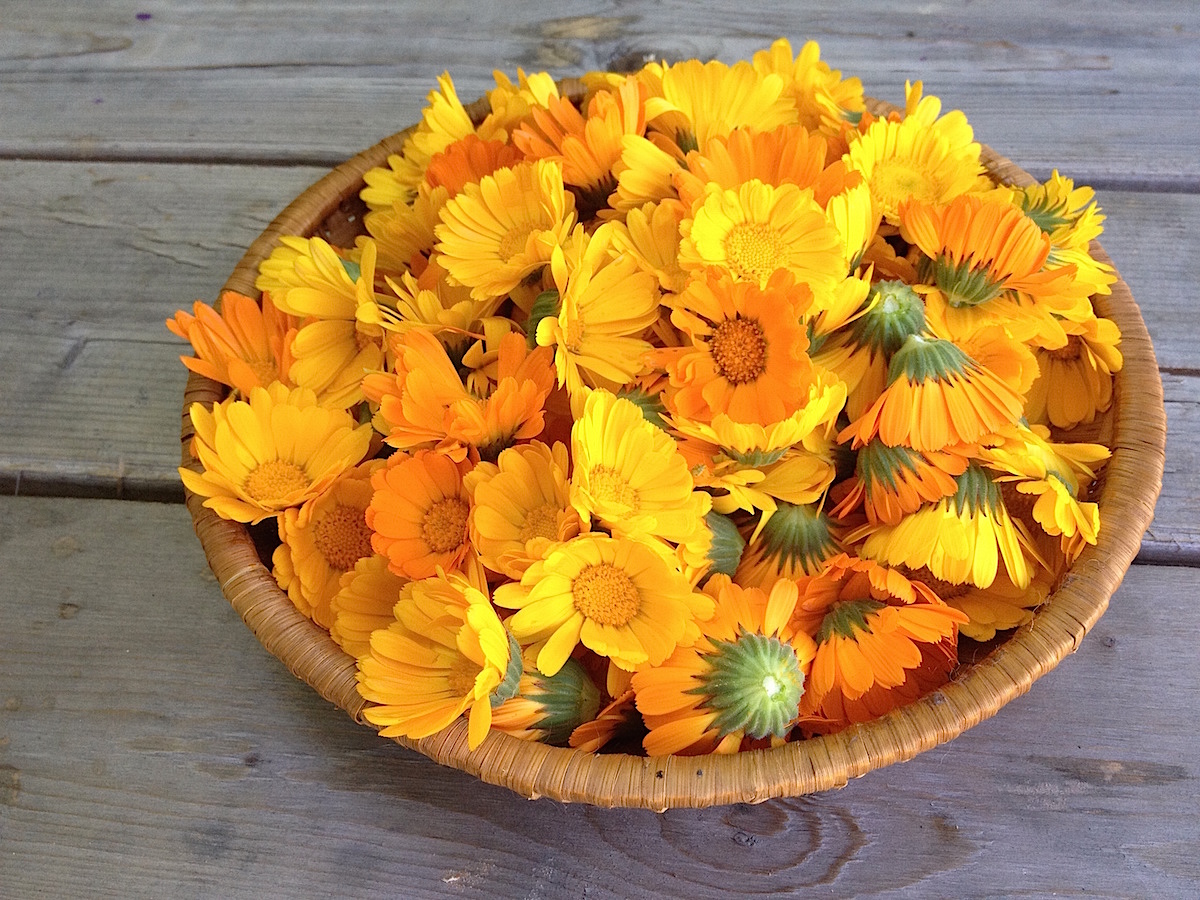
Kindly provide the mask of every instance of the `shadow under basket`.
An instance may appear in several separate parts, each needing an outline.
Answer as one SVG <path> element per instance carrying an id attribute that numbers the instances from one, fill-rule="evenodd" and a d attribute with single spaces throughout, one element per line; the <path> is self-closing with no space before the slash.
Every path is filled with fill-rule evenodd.
<path id="1" fill-rule="evenodd" d="M 1113 405 L 1084 435 L 1066 437 L 1099 441 L 1114 451 L 1092 492 L 1103 520 L 1097 544 L 1085 550 L 1028 624 L 984 648 L 940 689 L 873 721 L 774 749 L 704 757 L 646 757 L 622 753 L 595 754 L 523 741 L 493 731 L 478 749 L 469 752 L 465 718 L 429 738 L 397 741 L 435 760 L 522 795 L 613 807 L 672 808 L 755 802 L 836 788 L 874 769 L 907 759 L 949 740 L 994 714 L 1075 649 L 1105 609 L 1138 551 L 1161 488 L 1166 434 L 1162 387 L 1151 341 L 1128 286 L 1119 279 L 1109 295 L 1094 298 L 1097 313 L 1120 327 L 1124 366 L 1115 379 Z M 203 498 L 188 492 L 187 503 L 197 534 L 225 596 L 264 647 L 317 692 L 363 725 L 366 702 L 356 691 L 355 663 L 326 633 L 299 612 L 262 562 L 249 528 L 221 518 L 202 505 Z M 296 198 L 254 242 L 227 281 L 225 288 L 254 297 L 258 267 L 284 235 L 318 235 L 346 247 L 361 230 L 363 173 L 399 153 L 411 128 L 390 137 L 343 163 Z M 224 386 L 192 373 L 183 398 L 182 464 L 199 468 L 188 452 L 193 432 L 187 410 L 193 402 L 215 403 L 228 393 Z M 985 146 L 982 161 L 1002 184 L 1033 185 L 1035 179 Z M 1109 257 L 1094 243 L 1093 256 L 1111 265 Z M 883 113 L 891 107 L 871 100 L 872 112 Z M 477 102 L 469 111 L 478 117 L 488 111 Z"/>

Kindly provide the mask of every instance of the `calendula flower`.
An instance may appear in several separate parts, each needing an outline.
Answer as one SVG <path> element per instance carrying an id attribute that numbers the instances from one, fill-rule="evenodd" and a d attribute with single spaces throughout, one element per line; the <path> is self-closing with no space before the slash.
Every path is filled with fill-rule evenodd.
<path id="1" fill-rule="evenodd" d="M 597 534 L 583 534 L 565 543 L 553 545 L 544 558 L 530 565 L 521 581 L 498 586 L 493 597 L 499 606 L 518 610 L 506 622 L 518 641 L 537 644 L 536 666 L 546 676 L 558 672 L 579 643 L 621 668 L 631 671 L 644 664 L 658 665 L 682 642 L 694 640 L 698 632 L 697 623 L 712 614 L 712 600 L 694 590 L 675 562 L 661 547 L 636 538 L 614 538 Z"/>
<path id="2" fill-rule="evenodd" d="M 544 424 L 543 407 L 555 381 L 548 349 L 529 350 L 523 337 L 511 332 L 500 341 L 496 384 L 481 398 L 468 391 L 441 343 L 427 330 L 413 330 L 404 334 L 396 344 L 396 374 L 374 373 L 363 379 L 363 394 L 379 407 L 375 422 L 388 444 L 403 449 L 437 449 L 460 461 L 472 450 L 479 457 L 491 460 L 515 441 L 540 435 Z"/>
<path id="3" fill-rule="evenodd" d="M 1112 267 L 1093 258 L 1089 251 L 1090 242 L 1100 235 L 1104 219 L 1094 199 L 1094 191 L 1088 187 L 1076 187 L 1073 180 L 1062 177 L 1056 169 L 1046 182 L 1014 191 L 1014 201 L 1049 237 L 1052 246 L 1046 264 L 1051 267 L 1074 265 L 1076 281 L 1086 284 L 1089 294 L 1109 294 L 1116 277 Z"/>
<path id="4" fill-rule="evenodd" d="M 624 221 L 613 221 L 612 246 L 614 250 L 632 255 L 643 270 L 655 276 L 661 291 L 680 292 L 686 286 L 688 278 L 678 261 L 678 250 L 680 238 L 680 225 L 686 209 L 679 202 L 666 201 L 648 204 L 628 211 Z"/>
<path id="5" fill-rule="evenodd" d="M 254 524 L 289 508 L 298 507 L 324 492 L 336 478 L 362 460 L 372 439 L 370 426 L 359 426 L 348 413 L 319 406 L 314 392 L 303 388 L 291 389 L 277 382 L 265 388 L 253 388 L 246 401 L 230 398 L 207 409 L 201 403 L 193 403 L 189 412 L 195 432 L 191 450 L 204 469 L 199 473 L 183 466 L 178 471 L 187 489 L 206 498 L 203 504 L 225 519 Z"/>
<path id="6" fill-rule="evenodd" d="M 600 691 L 582 666 L 569 658 L 560 670 L 551 677 L 536 671 L 527 671 L 522 675 L 516 695 L 493 710 L 491 727 L 522 739 L 557 745 L 564 745 L 579 726 L 594 719 L 600 710 Z"/>
<path id="7" fill-rule="evenodd" d="M 904 565 L 911 569 L 928 568 L 937 579 L 954 584 L 968 582 L 979 587 L 987 587 L 993 584 L 1001 562 L 1011 581 L 1019 587 L 1027 586 L 1032 579 L 1033 565 L 1041 562 L 1026 527 L 1012 518 L 1002 500 L 999 487 L 984 467 L 972 461 L 957 479 L 958 488 L 955 494 L 905 516 L 895 525 L 869 524 L 846 536 L 851 544 L 864 539 L 859 551 L 861 556 L 894 566 Z"/>
<path id="8" fill-rule="evenodd" d="M 612 90 L 599 90 L 590 97 L 585 116 L 568 98 L 559 98 L 531 110 L 531 119 L 513 133 L 513 143 L 530 159 L 553 159 L 561 164 L 565 183 L 577 188 L 584 209 L 594 211 L 603 207 L 616 185 L 614 170 L 622 155 L 623 139 L 626 135 L 641 136 L 646 126 L 645 104 L 648 91 L 635 77 L 628 77 Z"/>
<path id="9" fill-rule="evenodd" d="M 520 649 L 499 619 L 486 594 L 461 576 L 443 574 L 407 584 L 395 608 L 395 622 L 371 634 L 369 654 L 359 659 L 358 690 L 363 697 L 376 705 L 365 707 L 362 717 L 381 728 L 379 733 L 386 737 L 424 738 L 445 728 L 465 712 L 469 714 L 468 749 L 479 747 L 491 727 L 492 709 L 516 694 L 522 671 Z"/>
<path id="10" fill-rule="evenodd" d="M 290 341 L 295 329 L 295 320 L 279 311 L 268 296 L 264 296 L 261 303 L 233 291 L 226 291 L 221 294 L 219 312 L 201 301 L 195 301 L 192 315 L 180 310 L 165 323 L 171 332 L 191 343 L 196 356 L 179 358 L 189 370 L 235 389 L 245 398 L 256 387 L 266 387 L 276 381 L 291 385 L 288 373 L 292 359 Z"/>
<path id="11" fill-rule="evenodd" d="M 671 384 L 676 389 L 669 401 L 682 417 L 707 422 L 724 414 L 737 423 L 767 426 L 791 417 L 805 398 L 815 373 L 806 352 L 809 342 L 800 318 L 812 299 L 811 291 L 785 271 L 776 272 L 762 289 L 757 283 L 735 282 L 727 272 L 711 269 L 707 278 L 694 280 L 672 303 L 672 323 L 690 337 L 692 346 L 665 352 Z"/>
<path id="12" fill-rule="evenodd" d="M 960 634 L 977 641 L 991 641 L 999 631 L 1008 631 L 1032 621 L 1035 609 L 1048 599 L 1055 577 L 1049 569 L 1038 568 L 1029 584 L 1022 588 L 1014 584 L 1003 569 L 999 570 L 993 583 L 984 589 L 968 582 L 953 584 L 939 580 L 927 570 L 911 571 L 907 573 L 910 578 L 927 584 L 943 601 L 966 615 L 969 621 L 959 623 Z"/>
<path id="13" fill-rule="evenodd" d="M 640 731 L 642 727 L 641 717 L 636 711 L 633 689 L 628 689 L 609 701 L 592 720 L 581 723 L 570 735 L 569 744 L 572 748 L 591 753 L 598 752 L 612 741 L 634 731 Z"/>
<path id="14" fill-rule="evenodd" d="M 486 568 L 519 580 L 531 564 L 542 557 L 549 544 L 568 541 L 584 529 L 579 514 L 571 505 L 568 472 L 570 463 L 566 446 L 558 442 L 552 447 L 536 441 L 529 444 L 514 446 L 500 453 L 495 464 L 481 463 L 467 475 L 466 485 L 472 497 L 472 510 L 469 523 L 471 541 Z"/>
<path id="15" fill-rule="evenodd" d="M 783 79 L 773 73 L 759 74 L 749 63 L 739 62 L 732 66 L 716 61 L 689 60 L 667 66 L 648 64 L 639 76 L 650 86 L 652 96 L 646 102 L 646 118 L 652 127 L 671 138 L 680 149 L 686 151 L 705 146 L 712 138 L 728 134 L 736 128 L 745 127 L 767 130 L 796 121 L 796 110 L 792 100 L 782 96 Z"/>
<path id="16" fill-rule="evenodd" d="M 878 436 L 888 446 L 904 445 L 923 452 L 940 450 L 953 444 L 970 444 L 1019 420 L 1024 412 L 1024 399 L 1005 382 L 970 358 L 951 341 L 912 334 L 892 357 L 889 366 L 887 387 L 868 410 L 839 435 L 839 441 L 851 440 L 856 448 Z"/>
<path id="17" fill-rule="evenodd" d="M 940 205 L 905 200 L 898 209 L 902 234 L 931 259 L 929 278 L 945 296 L 950 307 L 974 307 L 1005 295 L 1017 295 L 1034 303 L 1041 302 L 1061 315 L 1077 315 L 1087 303 L 1087 287 L 1075 283 L 1073 267 L 1046 268 L 1051 240 L 1018 208 L 1005 202 L 964 194 Z"/>
<path id="18" fill-rule="evenodd" d="M 431 189 L 423 186 L 411 204 L 397 202 L 390 208 L 369 211 L 363 218 L 363 224 L 368 233 L 356 238 L 356 245 L 362 252 L 368 243 L 374 243 L 377 258 L 376 265 L 381 272 L 398 274 L 408 271 L 428 258 L 436 243 L 435 229 L 440 221 L 439 213 L 451 195 L 447 189 L 439 186 Z"/>
<path id="19" fill-rule="evenodd" d="M 633 403 L 598 389 L 590 394 L 572 430 L 571 455 L 574 466 L 570 491 L 571 502 L 585 522 L 593 518 L 615 535 L 649 536 L 674 543 L 703 540 L 703 518 L 712 504 L 708 494 L 696 490 L 686 462 L 667 433 L 646 421 L 640 409 Z"/>
<path id="20" fill-rule="evenodd" d="M 575 223 L 574 197 L 564 189 L 561 168 L 554 162 L 540 161 L 497 170 L 477 183 L 468 184 L 440 210 L 441 223 L 435 230 L 442 265 L 453 279 L 470 288 L 475 299 L 503 296 L 517 286 L 524 278 L 549 262 L 553 249 L 563 244 Z"/>
<path id="21" fill-rule="evenodd" d="M 735 578 L 736 583 L 746 586 L 768 587 L 780 578 L 798 578 L 816 573 L 830 559 L 843 551 L 836 529 L 826 513 L 815 504 L 797 504 L 779 502 L 769 516 L 763 515 L 743 554 Z"/>
<path id="22" fill-rule="evenodd" d="M 783 80 L 784 95 L 792 98 L 795 103 L 799 124 L 812 131 L 823 131 L 830 134 L 841 134 L 843 123 L 856 123 L 865 110 L 861 80 L 855 77 L 843 79 L 840 71 L 834 70 L 820 58 L 819 45 L 814 41 L 807 41 L 795 57 L 789 41 L 782 38 L 772 43 L 769 49 L 759 51 L 754 54 L 752 63 L 757 72 L 778 74 Z"/>
<path id="23" fill-rule="evenodd" d="M 641 269 L 633 256 L 612 252 L 613 230 L 604 224 L 592 236 L 577 228 L 568 247 L 555 249 L 551 257 L 551 271 L 557 295 L 557 312 L 543 316 L 536 326 L 535 338 L 538 346 L 553 347 L 559 385 L 565 385 L 574 398 L 583 388 L 608 385 L 615 387 L 634 379 L 644 367 L 644 357 L 651 347 L 641 335 L 658 317 L 659 293 L 653 276 Z"/>
<path id="24" fill-rule="evenodd" d="M 1030 389 L 1026 407 L 1027 416 L 1031 422 L 1046 423 L 1069 430 L 1079 424 L 1092 422 L 1098 414 L 1110 409 L 1113 396 L 1113 375 L 1123 367 L 1123 358 L 1119 349 L 1120 333 L 1115 323 L 1107 319 L 1093 316 L 1082 322 L 1061 321 L 1061 325 L 1067 333 L 1067 344 L 1055 349 L 1037 349 L 1035 353 L 1041 373 Z"/>
<path id="25" fill-rule="evenodd" d="M 461 568 L 470 550 L 467 525 L 470 509 L 469 496 L 463 483 L 463 476 L 470 467 L 468 463 L 458 464 L 446 456 L 430 451 L 419 451 L 413 455 L 398 453 L 389 458 L 386 467 L 375 472 L 372 478 L 373 496 L 365 514 L 367 523 L 373 533 L 371 542 L 375 552 L 387 557 L 390 570 L 411 580 L 431 577 L 440 569 L 450 572 Z"/>
<path id="26" fill-rule="evenodd" d="M 798 281 L 807 284 L 815 295 L 822 296 L 846 276 L 844 245 L 840 235 L 813 198 L 812 191 L 787 184 L 776 187 L 752 179 L 735 191 L 710 186 L 690 217 L 681 224 L 680 265 L 691 272 L 709 266 L 723 267 L 739 280 L 753 282 L 764 288 L 773 273 L 784 268 Z"/>
<path id="27" fill-rule="evenodd" d="M 902 445 L 891 447 L 876 438 L 857 450 L 854 476 L 848 481 L 845 495 L 834 511 L 834 515 L 843 518 L 862 507 L 870 523 L 897 524 L 904 516 L 917 511 L 924 504 L 937 502 L 958 492 L 957 476 L 965 472 L 969 459 L 965 452 L 957 452 L 954 447 L 923 453 Z"/>
<path id="28" fill-rule="evenodd" d="M 329 629 L 331 638 L 349 655 L 358 658 L 368 654 L 372 632 L 387 628 L 394 619 L 394 608 L 408 579 L 393 573 L 388 567 L 387 558 L 377 554 L 361 557 L 351 570 L 343 574 L 340 580 L 339 589 L 330 602 L 332 621 Z"/>
<path id="29" fill-rule="evenodd" d="M 784 741 L 798 718 L 808 670 L 816 648 L 813 639 L 791 623 L 799 593 L 795 582 L 779 579 L 770 590 L 740 587 L 724 576 L 715 576 L 708 591 L 715 595 L 715 612 L 701 627 L 701 638 L 689 647 L 677 649 L 663 664 L 635 671 L 632 681 L 638 707 L 649 730 L 643 742 L 648 756 L 738 751 L 745 739 Z"/>
<path id="30" fill-rule="evenodd" d="M 850 166 L 864 175 L 878 208 L 889 223 L 898 223 L 901 204 L 910 199 L 931 203 L 944 203 L 973 189 L 983 171 L 980 161 L 980 145 L 973 140 L 973 131 L 963 114 L 956 110 L 938 119 L 939 104 L 935 98 L 925 98 L 935 102 L 937 107 L 926 104 L 919 114 L 907 115 L 902 120 L 880 119 L 871 123 L 862 135 L 850 141 L 847 158 Z M 905 90 L 911 96 L 914 88 L 909 84 Z M 915 88 L 919 96 L 920 83 Z"/>
<path id="31" fill-rule="evenodd" d="M 366 523 L 365 511 L 372 499 L 371 474 L 382 465 L 382 461 L 369 461 L 350 470 L 336 480 L 319 496 L 311 499 L 298 509 L 286 509 L 279 516 L 278 527 L 281 544 L 273 553 L 273 575 L 300 611 L 324 628 L 329 629 L 334 621 L 330 602 L 340 589 L 342 575 L 353 570 L 359 560 L 372 555 L 371 532 Z"/>
<path id="32" fill-rule="evenodd" d="M 476 183 L 504 168 L 511 168 L 522 160 L 521 150 L 500 140 L 484 140 L 475 133 L 470 133 L 448 145 L 431 158 L 424 174 L 424 182 L 430 188 L 445 188 L 447 200 L 457 195 L 467 184 Z"/>
<path id="33" fill-rule="evenodd" d="M 806 582 L 797 607 L 796 622 L 813 636 L 817 645 L 800 711 L 808 730 L 826 734 L 852 723 L 873 719 L 945 682 L 955 662 L 958 628 L 967 616 L 939 600 L 927 587 L 868 561 L 844 555 L 831 561 L 820 574 Z"/>

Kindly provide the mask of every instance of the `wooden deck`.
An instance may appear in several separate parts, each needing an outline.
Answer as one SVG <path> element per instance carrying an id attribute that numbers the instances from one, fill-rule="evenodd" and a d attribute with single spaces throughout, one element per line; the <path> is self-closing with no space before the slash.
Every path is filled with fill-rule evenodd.
<path id="1" fill-rule="evenodd" d="M 45 2 L 0 10 L 0 494 L 0 897 L 759 897 L 1200 897 L 1200 653 L 1200 513 L 1200 251 L 1200 7 L 1190 2 L 816 3 L 788 5 L 752 0 L 531 4 L 222 0 Z M 179 501 L 177 433 L 185 373 L 162 320 L 197 297 L 212 301 L 243 249 L 285 203 L 335 163 L 416 119 L 436 76 L 448 69 L 466 99 L 483 93 L 493 70 L 547 69 L 559 76 L 656 57 L 744 58 L 777 36 L 820 40 L 824 58 L 885 100 L 901 101 L 906 77 L 967 113 L 980 138 L 1041 178 L 1054 169 L 1096 188 L 1109 221 L 1102 242 L 1137 298 L 1157 348 L 1169 418 L 1167 470 L 1155 521 L 1110 609 L 1075 654 L 1021 698 L 951 743 L 820 796 L 660 815 L 524 800 L 380 740 L 317 697 L 265 652 L 222 599 Z"/>

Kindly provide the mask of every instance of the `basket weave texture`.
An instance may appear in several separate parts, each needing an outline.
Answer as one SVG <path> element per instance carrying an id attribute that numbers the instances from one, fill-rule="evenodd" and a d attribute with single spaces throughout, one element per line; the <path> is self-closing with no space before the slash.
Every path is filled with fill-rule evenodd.
<path id="1" fill-rule="evenodd" d="M 642 807 L 657 810 L 759 801 L 840 787 L 871 770 L 907 759 L 949 740 L 994 714 L 1074 650 L 1105 609 L 1138 551 L 1160 490 L 1165 456 L 1166 423 L 1161 382 L 1151 340 L 1127 284 L 1119 279 L 1108 296 L 1095 297 L 1096 312 L 1119 326 L 1125 365 L 1115 378 L 1113 406 L 1086 438 L 1103 443 L 1114 451 L 1094 490 L 1102 521 L 1098 544 L 1085 550 L 1029 624 L 1018 629 L 981 660 L 962 666 L 945 687 L 873 721 L 778 748 L 723 756 L 650 758 L 623 754 L 597 754 L 527 742 L 494 731 L 476 751 L 467 751 L 467 722 L 462 718 L 440 733 L 421 740 L 396 739 L 432 759 L 524 795 L 610 807 Z M 361 724 L 367 702 L 356 691 L 355 663 L 327 634 L 299 612 L 263 564 L 248 529 L 205 508 L 202 497 L 187 492 L 187 503 L 198 537 L 226 598 L 266 649 L 285 663 L 290 671 Z M 268 257 L 282 235 L 324 233 L 336 244 L 339 236 L 327 229 L 354 227 L 343 209 L 354 204 L 368 168 L 386 165 L 387 156 L 400 153 L 410 129 L 393 135 L 343 163 L 295 199 L 253 242 L 224 287 L 254 297 L 259 262 Z M 183 465 L 199 468 L 188 452 L 193 433 L 188 411 L 192 402 L 214 403 L 226 396 L 225 386 L 191 373 L 184 393 L 181 436 Z M 1001 183 L 1018 186 L 1034 184 L 1032 176 L 985 146 L 982 161 Z M 1109 257 L 1094 243 L 1093 256 L 1111 265 Z M 872 111 L 884 115 L 891 107 L 872 100 Z M 482 115 L 487 110 L 478 103 L 468 111 Z M 564 92 L 579 88 L 567 81 Z"/>

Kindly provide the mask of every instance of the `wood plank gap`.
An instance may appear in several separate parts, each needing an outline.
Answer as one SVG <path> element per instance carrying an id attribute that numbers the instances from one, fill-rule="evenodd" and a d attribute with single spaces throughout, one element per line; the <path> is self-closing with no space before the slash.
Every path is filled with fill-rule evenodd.
<path id="1" fill-rule="evenodd" d="M 159 151 L 133 152 L 107 152 L 90 148 L 86 150 L 66 146 L 53 148 L 21 149 L 6 149 L 0 146 L 0 161 L 25 162 L 60 162 L 101 164 L 116 163 L 145 164 L 174 166 L 183 165 L 230 165 L 267 168 L 291 168 L 314 167 L 333 168 L 348 159 L 354 153 L 316 152 L 284 156 L 268 156 L 254 155 L 249 147 L 242 153 L 210 154 L 174 154 Z"/>
<path id="2" fill-rule="evenodd" d="M 100 475 L 85 473 L 66 474 L 18 471 L 12 472 L 0 471 L 0 496 L 51 497 L 86 499 L 125 500 L 177 504 L 184 503 L 183 483 L 152 478 Z"/>

